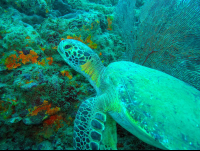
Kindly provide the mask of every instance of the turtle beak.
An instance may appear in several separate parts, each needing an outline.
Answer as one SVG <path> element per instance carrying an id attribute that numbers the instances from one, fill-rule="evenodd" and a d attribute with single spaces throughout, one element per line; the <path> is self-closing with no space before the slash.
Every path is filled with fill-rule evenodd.
<path id="1" fill-rule="evenodd" d="M 62 40 L 60 43 L 57 51 L 62 54 L 64 54 L 65 53 L 63 49 L 62 50 L 63 42 Z"/>

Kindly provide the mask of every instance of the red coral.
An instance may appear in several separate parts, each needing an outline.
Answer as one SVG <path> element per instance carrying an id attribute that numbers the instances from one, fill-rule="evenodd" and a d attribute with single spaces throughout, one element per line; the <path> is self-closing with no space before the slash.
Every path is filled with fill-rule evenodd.
<path id="1" fill-rule="evenodd" d="M 58 121 L 63 119 L 61 115 L 53 115 L 49 117 L 50 118 L 46 120 L 45 119 L 44 124 L 48 125 L 52 125 L 56 123 L 58 123 Z"/>
<path id="2" fill-rule="evenodd" d="M 18 68 L 16 67 L 21 66 L 21 64 L 16 62 L 19 61 L 18 56 L 17 58 L 16 54 L 11 54 L 10 56 L 6 58 L 5 63 L 5 64 L 9 71 L 10 70 L 14 68 Z"/>
<path id="3" fill-rule="evenodd" d="M 37 63 L 37 57 L 38 59 L 37 53 L 32 50 L 30 50 L 30 53 L 26 55 L 24 55 L 22 51 L 19 51 L 20 55 L 19 54 L 19 59 L 22 59 L 22 63 L 25 64 L 26 64 L 26 63 L 31 61 L 33 63 Z"/>
<path id="4" fill-rule="evenodd" d="M 69 71 L 64 70 L 62 72 L 61 70 L 61 74 L 64 76 L 67 76 L 71 81 L 72 77 L 72 76 Z"/>
<path id="5" fill-rule="evenodd" d="M 51 57 L 45 58 L 50 61 L 48 63 L 50 66 L 53 62 L 53 58 Z"/>
<path id="6" fill-rule="evenodd" d="M 86 41 L 82 40 L 81 35 L 79 36 L 80 37 L 76 36 L 71 37 L 73 36 L 67 36 L 67 39 L 74 39 L 79 41 L 87 45 L 92 49 L 97 49 L 97 44 L 92 41 L 91 38 L 93 36 L 89 35 L 85 40 Z"/>
<path id="7" fill-rule="evenodd" d="M 49 104 L 47 103 L 49 102 L 44 100 L 43 104 L 36 107 L 34 107 L 33 111 L 30 112 L 31 109 L 29 109 L 30 115 L 33 116 L 37 115 L 39 112 L 46 111 L 45 114 L 52 115 L 58 112 L 59 110 L 60 112 L 60 108 L 59 107 L 51 108 L 51 104 Z"/>
<path id="8" fill-rule="evenodd" d="M 113 17 L 112 16 L 108 16 L 107 19 L 108 23 L 108 27 L 107 30 L 112 30 L 112 25 Z"/>

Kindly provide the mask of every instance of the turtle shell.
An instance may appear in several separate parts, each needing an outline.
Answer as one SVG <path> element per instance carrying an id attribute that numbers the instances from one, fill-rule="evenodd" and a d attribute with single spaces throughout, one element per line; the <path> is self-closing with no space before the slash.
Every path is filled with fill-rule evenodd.
<path id="1" fill-rule="evenodd" d="M 105 83 L 107 83 L 110 87 L 114 87 L 113 92 L 108 92 L 113 105 L 116 104 L 120 110 L 110 110 L 110 115 L 122 126 L 136 136 L 147 143 L 163 149 L 200 149 L 200 91 L 178 79 L 160 71 L 152 69 L 130 62 L 122 61 L 110 64 L 106 69 L 102 77 Z M 102 92 L 106 92 L 105 88 Z"/>

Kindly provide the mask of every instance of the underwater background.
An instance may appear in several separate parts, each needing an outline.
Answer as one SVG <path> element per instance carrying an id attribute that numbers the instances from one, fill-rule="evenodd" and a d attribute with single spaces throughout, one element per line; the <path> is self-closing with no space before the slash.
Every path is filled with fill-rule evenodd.
<path id="1" fill-rule="evenodd" d="M 4 150 L 23 149 L 45 150 L 49 149 L 66 150 L 73 149 L 73 122 L 79 107 L 82 102 L 88 98 L 95 96 L 96 92 L 87 80 L 80 74 L 75 71 L 68 65 L 65 62 L 57 51 L 58 44 L 63 40 L 68 39 L 76 39 L 86 44 L 97 53 L 105 66 L 108 66 L 110 63 L 122 60 L 129 61 L 167 73 L 187 83 L 200 90 L 200 0 L 89 0 L 1 0 L 0 3 L 0 116 L 0 149 Z M 157 150 L 157 148 L 151 146 L 141 141 L 117 124 L 118 141 L 117 146 L 118 150 L 133 149 L 140 149 Z"/>

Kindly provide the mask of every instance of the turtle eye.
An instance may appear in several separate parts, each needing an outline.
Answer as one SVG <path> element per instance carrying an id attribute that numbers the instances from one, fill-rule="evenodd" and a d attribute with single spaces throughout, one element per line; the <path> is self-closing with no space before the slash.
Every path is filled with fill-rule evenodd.
<path id="1" fill-rule="evenodd" d="M 63 48 L 68 49 L 72 47 L 72 45 L 67 45 Z"/>

